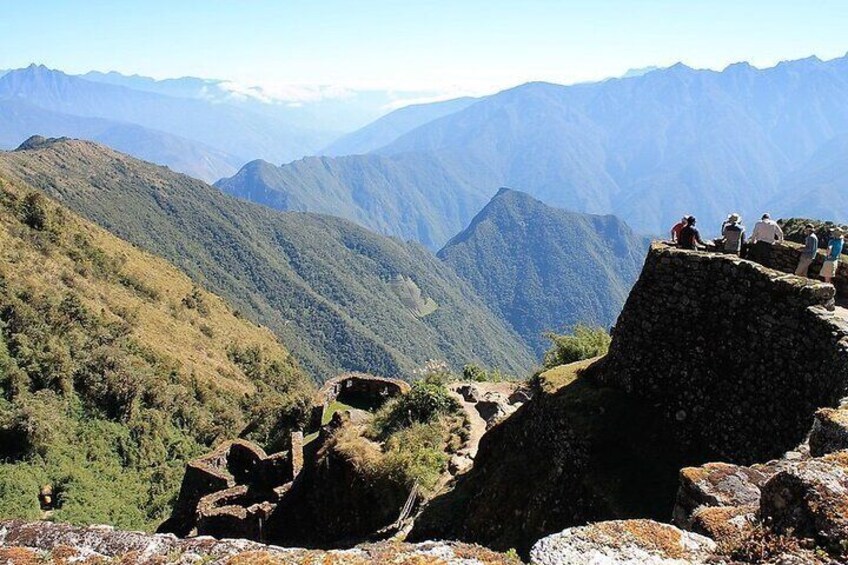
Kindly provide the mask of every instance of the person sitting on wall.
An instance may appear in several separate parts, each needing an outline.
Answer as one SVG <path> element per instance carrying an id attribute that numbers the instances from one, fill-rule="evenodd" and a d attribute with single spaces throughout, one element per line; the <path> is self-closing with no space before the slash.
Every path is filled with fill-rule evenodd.
<path id="1" fill-rule="evenodd" d="M 729 215 L 722 232 L 722 236 L 724 239 L 724 253 L 739 255 L 741 251 L 745 238 L 745 229 L 741 222 L 741 218 L 738 214 L 734 213 Z"/>
<path id="2" fill-rule="evenodd" d="M 685 249 L 696 250 L 707 245 L 701 240 L 701 238 L 698 230 L 695 226 L 697 219 L 693 216 L 688 216 L 686 219 L 686 226 L 681 230 L 678 242 L 680 247 Z"/>
<path id="3" fill-rule="evenodd" d="M 818 248 L 818 238 L 815 232 L 815 227 L 811 224 L 806 224 L 804 230 L 805 236 L 805 246 L 800 256 L 795 275 L 807 277 L 809 268 L 816 256 Z"/>
<path id="4" fill-rule="evenodd" d="M 679 222 L 674 225 L 671 229 L 671 240 L 673 244 L 679 242 L 681 230 L 687 225 L 687 216 L 683 216 Z"/>
<path id="5" fill-rule="evenodd" d="M 784 237 L 783 231 L 777 223 L 771 219 L 769 213 L 763 213 L 761 221 L 756 223 L 750 239 L 751 243 L 762 241 L 772 245 L 775 241 L 782 241 Z"/>
<path id="6" fill-rule="evenodd" d="M 821 270 L 821 274 L 826 283 L 831 283 L 832 279 L 836 274 L 839 260 L 844 244 L 843 230 L 839 227 L 836 227 L 831 230 L 831 237 L 828 243 L 828 252 L 823 266 Z"/>

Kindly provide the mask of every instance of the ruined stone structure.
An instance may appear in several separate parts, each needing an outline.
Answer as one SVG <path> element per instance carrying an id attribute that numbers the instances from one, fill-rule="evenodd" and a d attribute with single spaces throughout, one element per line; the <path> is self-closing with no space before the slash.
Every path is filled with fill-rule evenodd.
<path id="1" fill-rule="evenodd" d="M 320 428 L 326 410 L 335 401 L 363 410 L 373 411 L 380 407 L 389 399 L 408 392 L 409 384 L 401 380 L 354 372 L 340 375 L 325 382 L 316 395 L 313 404 L 310 427 L 314 429 Z"/>
<path id="2" fill-rule="evenodd" d="M 265 540 L 264 524 L 280 499 L 290 487 L 298 472 L 297 463 L 302 464 L 302 454 L 292 456 L 292 452 L 282 452 L 269 456 L 260 448 L 249 442 L 238 440 L 224 443 L 212 452 L 191 462 L 187 465 L 180 492 L 171 517 L 161 525 L 158 531 L 162 533 L 173 533 L 182 537 L 193 535 L 210 535 L 218 537 L 240 537 L 257 540 Z M 300 442 L 292 441 L 293 449 L 302 448 L 302 433 Z"/>
<path id="3" fill-rule="evenodd" d="M 364 537 L 389 523 L 408 494 L 390 483 L 369 485 L 355 484 L 359 473 L 351 463 L 335 453 L 327 441 L 333 430 L 350 422 L 351 415 L 337 413 L 327 426 L 321 426 L 326 410 L 336 401 L 364 410 L 376 410 L 389 399 L 410 390 L 406 382 L 358 373 L 347 373 L 328 381 L 316 395 L 313 407 L 313 429 L 320 433 L 306 448 L 302 431 L 291 433 L 291 451 L 268 455 L 258 446 L 242 440 L 226 442 L 210 453 L 187 464 L 180 493 L 171 516 L 158 530 L 180 536 L 210 535 L 216 537 L 239 537 L 263 542 L 326 543 L 349 537 Z"/>

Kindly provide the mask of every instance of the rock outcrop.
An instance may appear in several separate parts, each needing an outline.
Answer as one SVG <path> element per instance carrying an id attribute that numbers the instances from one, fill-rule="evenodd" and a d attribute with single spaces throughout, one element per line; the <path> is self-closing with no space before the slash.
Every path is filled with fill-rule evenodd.
<path id="1" fill-rule="evenodd" d="M 19 565 L 63 565 L 72 563 L 83 565 L 100 565 L 104 563 L 120 563 L 126 565 L 195 565 L 199 563 L 207 565 L 364 565 L 394 563 L 410 565 L 428 563 L 447 565 L 521 565 L 517 559 L 476 546 L 450 542 L 430 542 L 415 545 L 391 542 L 361 545 L 351 549 L 323 551 L 265 545 L 241 539 L 216 540 L 210 537 L 179 539 L 172 535 L 117 531 L 105 526 L 80 527 L 42 522 L 0 521 L 0 563 Z"/>
<path id="2" fill-rule="evenodd" d="M 714 563 L 716 544 L 710 539 L 700 535 L 682 531 L 672 526 L 647 520 L 628 520 L 603 522 L 569 529 L 542 539 L 534 545 L 531 554 L 531 565 L 578 565 L 593 564 L 616 565 L 693 565 Z"/>
<path id="3" fill-rule="evenodd" d="M 816 415 L 818 422 L 809 446 L 841 446 L 841 415 L 818 409 L 838 407 L 848 388 L 848 328 L 834 302 L 834 287 L 819 282 L 788 275 L 736 257 L 686 251 L 655 243 L 649 252 L 645 266 L 616 325 L 609 355 L 562 381 L 558 390 L 544 390 L 484 437 L 473 468 L 457 481 L 453 489 L 431 502 L 418 519 L 409 539 L 447 538 L 474 541 L 498 549 L 515 548 L 525 555 L 536 540 L 556 531 L 594 521 L 627 518 L 671 519 L 672 509 L 679 525 L 709 533 L 722 517 L 742 525 L 759 514 L 762 491 L 794 462 L 806 458 L 806 440 Z M 678 489 L 678 473 L 684 467 L 682 486 Z M 727 462 L 693 469 L 710 461 Z"/>

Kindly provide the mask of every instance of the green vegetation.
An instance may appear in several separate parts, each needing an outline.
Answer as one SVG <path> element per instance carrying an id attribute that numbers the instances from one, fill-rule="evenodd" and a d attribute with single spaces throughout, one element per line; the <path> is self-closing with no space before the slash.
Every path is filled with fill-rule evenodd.
<path id="1" fill-rule="evenodd" d="M 547 334 L 553 345 L 545 354 L 543 364 L 545 370 L 583 360 L 605 355 L 610 347 L 611 337 L 603 328 L 586 326 L 578 323 L 572 334 L 560 335 L 552 333 Z"/>
<path id="2" fill-rule="evenodd" d="M 201 182 L 87 142 L 66 140 L 44 142 L 33 148 L 0 154 L 0 170 L 29 182 L 127 241 L 161 256 L 183 269 L 198 284 L 226 298 L 245 318 L 269 327 L 316 380 L 344 371 L 359 371 L 390 376 L 407 376 L 428 359 L 444 359 L 457 370 L 469 362 L 522 374 L 534 364 L 531 352 L 453 271 L 421 246 L 381 236 L 341 219 L 302 213 L 281 213 L 229 197 Z M 179 309 L 190 305 L 190 288 L 174 299 Z"/>
<path id="3" fill-rule="evenodd" d="M 271 448 L 285 447 L 285 428 L 302 424 L 311 392 L 309 381 L 271 333 L 236 317 L 221 299 L 204 291 L 172 266 L 107 234 L 28 188 L 0 177 L 0 517 L 41 518 L 37 495 L 41 485 L 52 484 L 56 501 L 54 519 L 82 524 L 106 523 L 125 528 L 152 528 L 166 516 L 179 487 L 186 461 L 226 438 L 242 435 Z"/>
<path id="4" fill-rule="evenodd" d="M 523 193 L 503 188 L 474 219 L 467 229 L 452 239 L 437 255 L 469 283 L 492 309 L 502 316 L 540 357 L 547 348 L 544 332 L 558 331 L 577 323 L 593 324 L 607 327 L 614 322 L 639 274 L 649 242 L 647 238 L 637 236 L 623 223 L 614 217 L 580 214 L 549 207 Z"/>
<path id="5" fill-rule="evenodd" d="M 458 402 L 451 396 L 445 386 L 435 378 L 416 381 L 408 393 L 390 400 L 381 407 L 367 425 L 345 426 L 335 433 L 334 442 L 337 449 L 354 463 L 360 472 L 374 480 L 384 480 L 407 489 L 416 484 L 426 493 L 435 487 L 446 468 L 450 453 L 455 452 L 468 438 L 467 423 Z"/>

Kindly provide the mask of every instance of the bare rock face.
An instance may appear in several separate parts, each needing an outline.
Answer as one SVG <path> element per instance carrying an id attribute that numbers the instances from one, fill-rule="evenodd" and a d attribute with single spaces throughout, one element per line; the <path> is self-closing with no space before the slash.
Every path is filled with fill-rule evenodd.
<path id="1" fill-rule="evenodd" d="M 822 408 L 816 412 L 813 426 L 809 440 L 810 454 L 816 457 L 822 456 L 839 450 L 848 449 L 848 409 L 842 408 L 838 409 L 828 408 Z"/>
<path id="2" fill-rule="evenodd" d="M 695 511 L 701 507 L 756 507 L 759 503 L 762 485 L 779 471 L 786 462 L 774 461 L 767 464 L 747 467 L 723 463 L 708 463 L 700 467 L 687 467 L 680 471 L 680 483 L 673 513 L 673 523 L 684 528 L 690 528 Z"/>
<path id="3" fill-rule="evenodd" d="M 778 533 L 791 533 L 799 537 L 812 538 L 826 548 L 839 549 L 841 544 L 848 539 L 848 452 L 841 452 L 816 459 L 796 463 L 778 473 L 763 486 L 760 504 L 760 513 Z"/>
<path id="4" fill-rule="evenodd" d="M 709 563 L 716 546 L 714 542 L 706 537 L 680 530 L 676 527 L 647 520 L 624 520 L 603 522 L 569 529 L 542 539 L 535 544 L 531 552 L 531 565 L 575 565 L 594 564 L 615 565 L 619 564 L 668 565 L 695 565 Z"/>
<path id="5" fill-rule="evenodd" d="M 752 528 L 756 520 L 757 505 L 748 505 L 746 506 L 702 506 L 693 513 L 690 526 L 688 530 L 705 536 L 717 542 L 729 542 L 739 537 Z"/>
<path id="6" fill-rule="evenodd" d="M 0 562 L 18 565 L 53 564 L 57 565 L 70 563 L 87 564 L 120 563 L 124 565 L 161 565 L 165 563 L 176 565 L 202 564 L 207 565 L 319 565 L 330 564 L 363 565 L 393 563 L 435 563 L 449 565 L 521 565 L 518 560 L 477 546 L 450 542 L 429 542 L 415 545 L 389 542 L 362 545 L 351 549 L 326 551 L 270 546 L 244 540 L 225 539 L 217 540 L 210 537 L 179 539 L 172 535 L 117 531 L 105 526 L 96 526 L 84 528 L 46 522 L 0 521 Z"/>

